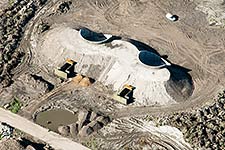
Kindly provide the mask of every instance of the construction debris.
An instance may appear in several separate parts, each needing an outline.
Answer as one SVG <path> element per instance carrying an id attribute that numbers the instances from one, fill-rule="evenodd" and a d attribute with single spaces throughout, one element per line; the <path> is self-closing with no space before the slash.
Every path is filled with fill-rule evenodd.
<path id="1" fill-rule="evenodd" d="M 13 132 L 13 128 L 5 123 L 3 122 L 1 122 L 0 127 L 0 139 L 5 138 L 10 138 Z"/>
<path id="2" fill-rule="evenodd" d="M 79 136 L 82 137 L 86 137 L 101 129 L 104 125 L 105 126 L 111 121 L 109 117 L 105 116 L 103 116 L 92 111 L 88 111 L 84 110 L 83 111 L 79 111 L 78 116 L 78 121 L 75 123 L 65 126 L 60 126 L 58 129 L 59 133 L 66 136 L 70 136 L 75 137 Z"/>

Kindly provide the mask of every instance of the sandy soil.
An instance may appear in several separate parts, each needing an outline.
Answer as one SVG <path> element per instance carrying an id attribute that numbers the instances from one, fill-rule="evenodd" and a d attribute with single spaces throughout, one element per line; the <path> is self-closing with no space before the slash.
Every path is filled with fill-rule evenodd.
<path id="1" fill-rule="evenodd" d="M 7 3 L 8 4 L 7 0 L 2 0 L 0 3 L 0 13 L 1 11 L 4 7 L 6 7 Z"/>
<path id="2" fill-rule="evenodd" d="M 223 55 L 225 55 L 224 48 L 224 35 L 222 29 L 213 29 L 208 26 L 203 13 L 196 10 L 195 11 L 196 5 L 192 2 L 185 1 L 182 5 L 178 0 L 170 3 L 160 1 L 156 2 L 152 1 L 136 1 L 132 2 L 124 0 L 116 1 L 109 1 L 105 0 L 96 2 L 86 0 L 88 1 L 73 1 L 73 8 L 77 8 L 63 15 L 54 15 L 57 8 L 49 9 L 48 13 L 45 13 L 46 16 L 51 16 L 44 20 L 51 24 L 57 24 L 69 26 L 76 28 L 83 26 L 88 27 L 93 30 L 97 31 L 134 39 L 140 41 L 153 48 L 161 55 L 168 55 L 168 60 L 186 73 L 180 74 L 180 78 L 175 78 L 175 79 L 179 86 L 181 93 L 174 91 L 174 94 L 170 93 L 185 103 L 181 106 L 176 108 L 181 110 L 185 108 L 189 108 L 201 105 L 213 97 L 221 89 L 224 82 L 224 76 Z M 173 23 L 168 21 L 165 17 L 166 12 L 176 13 L 180 17 L 178 21 Z M 191 79 L 193 83 L 194 89 L 193 94 L 191 89 L 188 90 L 184 88 L 187 80 L 185 76 Z M 179 74 L 176 69 L 171 71 Z M 173 92 L 173 90 L 168 90 L 167 92 Z M 192 94 L 192 96 L 184 96 Z M 178 5 L 172 5 L 176 3 Z"/>
<path id="3" fill-rule="evenodd" d="M 168 113 L 178 111 L 190 110 L 194 107 L 199 107 L 210 102 L 213 97 L 223 88 L 225 81 L 225 68 L 224 64 L 225 58 L 225 38 L 224 29 L 220 28 L 213 28 L 209 25 L 205 14 L 197 9 L 197 5 L 192 1 L 185 1 L 179 0 L 169 1 L 161 0 L 157 1 L 151 0 L 97 0 L 99 1 L 88 0 L 80 1 L 72 0 L 72 5 L 70 9 L 67 13 L 62 13 L 57 10 L 60 1 L 49 1 L 47 5 L 40 11 L 36 15 L 27 27 L 26 33 L 20 47 L 27 52 L 25 62 L 14 71 L 16 78 L 24 72 L 29 72 L 28 68 L 35 66 L 40 69 L 41 74 L 52 77 L 53 72 L 48 69 L 57 64 L 50 64 L 45 62 L 42 56 L 38 57 L 37 46 L 44 41 L 43 37 L 49 32 L 38 33 L 38 24 L 42 21 L 47 22 L 50 26 L 50 33 L 56 26 L 68 26 L 75 29 L 82 27 L 87 27 L 95 31 L 106 33 L 122 37 L 125 39 L 135 39 L 130 41 L 134 43 L 138 43 L 139 50 L 148 49 L 153 50 L 173 64 L 174 68 L 168 68 L 172 74 L 176 74 L 176 76 L 171 76 L 171 81 L 176 82 L 176 87 L 169 83 L 165 85 L 169 94 L 174 96 L 174 100 L 179 98 L 180 102 L 174 105 L 165 105 L 161 107 L 144 107 L 130 106 L 114 109 L 116 105 L 111 101 L 107 102 L 106 97 L 102 103 L 112 104 L 110 111 L 113 118 L 121 118 L 146 114 L 151 114 Z M 128 127 L 124 125 L 120 119 L 121 131 L 125 131 L 125 138 L 116 132 L 107 140 L 114 144 L 115 135 L 118 136 L 119 144 L 125 144 L 136 134 L 135 130 L 130 134 L 124 130 Z M 59 96 L 61 92 L 70 91 L 74 87 L 60 86 L 57 88 L 42 98 L 40 102 L 44 102 L 48 101 L 50 96 L 53 100 L 56 92 Z M 81 108 L 90 101 L 94 104 L 98 104 L 100 109 L 106 105 L 99 104 L 95 98 L 85 101 L 85 99 L 77 100 L 72 99 L 75 105 L 78 100 Z M 164 17 L 167 12 L 178 15 L 180 19 L 176 22 L 171 22 Z M 38 102 L 39 99 L 28 107 L 28 112 L 43 104 Z M 174 141 L 167 143 L 170 139 L 162 140 L 163 137 L 157 141 L 160 141 L 168 147 L 175 143 Z M 183 146 L 178 144 L 177 149 Z M 51 44 L 54 46 L 54 39 Z M 57 62 L 58 65 L 63 62 Z M 83 89 L 83 93 L 87 91 Z M 104 93 L 103 89 L 100 93 Z M 75 96 L 77 93 L 73 91 Z M 141 132 L 140 136 L 144 135 Z M 47 49 L 42 51 L 49 51 Z M 83 94 L 84 97 L 87 95 Z M 155 142 L 157 143 L 156 137 Z"/>
<path id="4" fill-rule="evenodd" d="M 99 148 L 106 149 L 118 149 L 131 147 L 134 149 L 153 149 L 157 147 L 157 148 L 162 149 L 182 149 L 186 150 L 191 149 L 190 145 L 184 141 L 182 133 L 177 129 L 170 126 L 164 126 L 156 127 L 154 123 L 145 121 L 139 119 L 131 118 L 125 118 L 121 119 L 115 119 L 110 125 L 105 127 L 101 130 L 99 134 L 102 136 L 102 143 Z M 108 141 L 109 144 L 104 144 L 104 141 Z"/>

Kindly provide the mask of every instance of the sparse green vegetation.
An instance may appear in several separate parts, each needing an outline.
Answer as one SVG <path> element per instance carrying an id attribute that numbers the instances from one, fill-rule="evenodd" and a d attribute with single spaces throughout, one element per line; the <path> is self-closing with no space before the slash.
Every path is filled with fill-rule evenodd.
<path id="1" fill-rule="evenodd" d="M 9 110 L 14 113 L 17 113 L 20 109 L 22 105 L 21 104 L 18 99 L 19 98 L 14 97 L 13 101 L 10 103 L 10 105 Z"/>
<path id="2" fill-rule="evenodd" d="M 98 150 L 98 143 L 96 139 L 94 138 L 92 138 L 87 141 L 83 143 L 82 144 L 93 150 Z"/>
<path id="3" fill-rule="evenodd" d="M 14 0 L 8 0 L 9 7 L 10 6 L 12 6 L 14 2 Z"/>

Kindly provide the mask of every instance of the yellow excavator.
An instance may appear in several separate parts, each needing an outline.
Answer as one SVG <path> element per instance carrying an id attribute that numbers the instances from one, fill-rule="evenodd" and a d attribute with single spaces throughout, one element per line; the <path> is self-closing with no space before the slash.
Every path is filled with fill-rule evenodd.
<path id="1" fill-rule="evenodd" d="M 58 68 L 54 70 L 54 74 L 58 76 L 60 78 L 64 80 L 68 79 L 69 77 L 73 83 L 77 85 L 79 85 L 83 87 L 87 87 L 91 85 L 91 84 L 96 81 L 93 79 L 82 75 L 74 72 L 74 66 L 76 63 L 76 62 L 70 59 L 67 59 L 65 64 L 60 68 Z"/>
<path id="2" fill-rule="evenodd" d="M 113 95 L 113 99 L 121 103 L 126 105 L 133 101 L 133 91 L 135 88 L 135 87 L 131 85 L 125 84 L 122 89 L 117 92 L 116 91 Z"/>
<path id="3" fill-rule="evenodd" d="M 54 74 L 61 78 L 62 79 L 67 79 L 76 73 L 74 71 L 74 66 L 76 62 L 70 59 L 67 59 L 65 64 L 61 67 L 54 70 Z"/>

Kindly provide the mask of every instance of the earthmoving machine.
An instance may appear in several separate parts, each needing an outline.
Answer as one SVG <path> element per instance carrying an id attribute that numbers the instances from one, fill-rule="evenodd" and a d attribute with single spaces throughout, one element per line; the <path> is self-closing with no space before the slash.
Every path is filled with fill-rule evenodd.
<path id="1" fill-rule="evenodd" d="M 122 89 L 117 92 L 113 94 L 113 99 L 117 101 L 126 105 L 132 102 L 133 102 L 133 90 L 136 88 L 131 85 L 125 84 Z"/>
<path id="2" fill-rule="evenodd" d="M 91 84 L 95 82 L 95 80 L 91 78 L 84 76 L 75 72 L 74 71 L 74 66 L 76 63 L 76 62 L 70 59 L 67 59 L 65 64 L 60 68 L 58 68 L 54 70 L 54 74 L 58 76 L 60 78 L 64 80 L 68 79 L 69 77 L 69 80 L 73 82 L 76 86 L 77 85 L 84 87 L 87 87 L 91 85 Z"/>
<path id="3" fill-rule="evenodd" d="M 74 66 L 76 63 L 76 62 L 70 59 L 67 59 L 65 64 L 60 68 L 58 68 L 54 70 L 54 74 L 61 78 L 62 79 L 69 79 L 67 78 L 71 77 L 75 76 L 74 67 Z"/>

